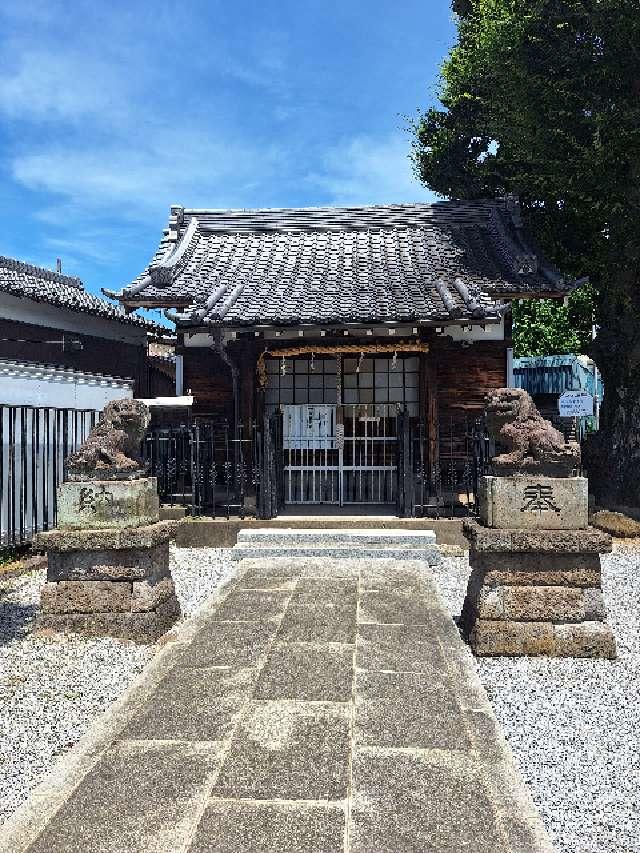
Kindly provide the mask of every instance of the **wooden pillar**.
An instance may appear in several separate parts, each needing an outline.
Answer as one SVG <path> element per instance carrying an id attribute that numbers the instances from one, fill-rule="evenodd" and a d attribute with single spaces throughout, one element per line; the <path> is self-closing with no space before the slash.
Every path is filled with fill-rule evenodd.
<path id="1" fill-rule="evenodd" d="M 438 470 L 439 462 L 438 421 L 438 381 L 437 354 L 432 350 L 425 356 L 424 365 L 424 391 L 425 413 L 427 429 L 428 460 L 430 479 L 432 479 L 434 472 Z"/>

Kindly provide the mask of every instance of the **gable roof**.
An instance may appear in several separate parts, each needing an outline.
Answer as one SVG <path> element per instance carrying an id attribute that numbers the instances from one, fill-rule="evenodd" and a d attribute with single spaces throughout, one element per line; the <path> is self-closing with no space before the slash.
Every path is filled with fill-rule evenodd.
<path id="1" fill-rule="evenodd" d="M 420 324 L 497 321 L 503 309 L 498 299 L 516 296 L 562 296 L 571 289 L 556 270 L 541 257 L 524 234 L 515 199 L 494 201 L 450 202 L 362 207 L 235 210 L 187 209 L 173 205 L 168 228 L 155 255 L 143 274 L 117 294 L 105 291 L 130 307 L 145 306 L 177 308 L 176 320 L 182 326 L 224 325 L 231 326 L 411 322 Z"/>
<path id="2" fill-rule="evenodd" d="M 17 260 L 0 256 L 0 292 L 41 303 L 45 303 L 71 311 L 84 313 L 121 323 L 138 326 L 150 332 L 164 334 L 170 330 L 162 326 L 136 314 L 127 314 L 122 306 L 102 299 L 87 292 L 81 279 L 39 267 Z"/>

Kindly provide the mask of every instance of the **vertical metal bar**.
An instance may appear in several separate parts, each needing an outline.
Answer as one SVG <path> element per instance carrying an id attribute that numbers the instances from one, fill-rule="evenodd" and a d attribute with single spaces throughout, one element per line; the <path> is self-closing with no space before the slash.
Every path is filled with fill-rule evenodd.
<path id="1" fill-rule="evenodd" d="M 245 501 L 245 465 L 244 442 L 244 424 L 241 420 L 238 425 L 239 457 L 238 455 L 240 468 L 239 475 L 239 514 L 241 521 L 245 516 L 245 511 L 244 507 Z"/>
<path id="2" fill-rule="evenodd" d="M 52 442 L 53 464 L 52 468 L 53 474 L 52 487 L 51 504 L 53 512 L 52 522 L 55 528 L 57 521 L 57 490 L 59 474 L 59 418 L 60 412 L 56 409 L 53 413 L 53 433 Z"/>
<path id="3" fill-rule="evenodd" d="M 9 497 L 8 510 L 8 535 L 10 544 L 15 544 L 15 431 L 16 409 L 12 406 L 9 410 L 9 436 L 8 459 L 8 493 Z"/>
<path id="4" fill-rule="evenodd" d="M 211 488 L 211 497 L 212 517 L 216 519 L 216 497 L 217 475 L 216 442 L 216 433 L 215 426 L 212 422 L 211 426 L 209 443 L 210 449 L 211 466 L 209 476 Z"/>
<path id="5" fill-rule="evenodd" d="M 27 459 L 26 436 L 26 407 L 20 407 L 19 411 L 20 417 L 20 462 L 19 485 L 19 501 L 18 505 L 19 519 L 19 540 L 21 544 L 25 541 L 26 504 L 27 500 L 26 487 L 27 489 Z"/>
<path id="6" fill-rule="evenodd" d="M 31 479 L 30 487 L 31 489 L 31 518 L 30 531 L 32 537 L 38 530 L 38 504 L 37 481 L 37 473 L 39 453 L 39 409 L 35 408 L 31 410 Z"/>
<path id="7" fill-rule="evenodd" d="M 231 477 L 232 475 L 229 442 L 229 426 L 227 422 L 225 425 L 225 433 L 224 437 L 225 443 L 225 459 L 226 481 L 226 516 L 228 520 L 230 516 L 230 493 Z"/>
<path id="8" fill-rule="evenodd" d="M 50 462 L 49 455 L 50 411 L 48 408 L 43 410 L 43 442 L 42 455 L 43 459 L 42 472 L 43 513 L 43 530 L 49 530 L 49 488 L 48 484 L 49 478 L 49 466 Z"/>
<path id="9" fill-rule="evenodd" d="M 66 468 L 66 460 L 68 455 L 69 449 L 68 420 L 69 410 L 65 408 L 62 412 L 63 435 L 62 456 L 62 474 L 61 479 L 64 479 Z"/>
<path id="10" fill-rule="evenodd" d="M 4 406 L 0 406 L 0 545 L 4 543 L 6 537 L 4 523 L 5 501 L 5 489 L 4 485 L 5 475 L 5 463 L 4 418 L 6 410 Z"/>

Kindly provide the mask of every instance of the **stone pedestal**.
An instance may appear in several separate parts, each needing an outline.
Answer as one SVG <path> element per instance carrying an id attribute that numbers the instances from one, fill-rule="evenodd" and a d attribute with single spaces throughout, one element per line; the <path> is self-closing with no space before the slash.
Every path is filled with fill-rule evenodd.
<path id="1" fill-rule="evenodd" d="M 93 636 L 107 635 L 146 642 L 155 640 L 169 629 L 179 616 L 180 610 L 169 568 L 169 542 L 171 522 L 159 522 L 159 505 L 155 478 L 142 477 L 138 479 L 73 481 L 60 484 L 58 492 L 58 529 L 37 535 L 36 545 L 48 553 L 47 582 L 41 593 L 41 607 L 36 628 L 80 633 Z"/>
<path id="2" fill-rule="evenodd" d="M 480 520 L 483 525 L 493 528 L 522 529 L 586 529 L 588 525 L 588 480 L 581 477 L 556 477 L 516 475 L 512 476 L 484 476 L 479 481 L 479 504 Z"/>
<path id="3" fill-rule="evenodd" d="M 159 503 L 156 478 L 142 477 L 136 479 L 68 481 L 59 486 L 57 495 L 58 527 L 66 529 L 86 529 L 90 530 L 126 527 L 128 528 L 149 525 L 159 520 Z"/>
<path id="4" fill-rule="evenodd" d="M 536 655 L 615 658 L 616 654 L 615 641 L 607 622 L 601 587 L 600 553 L 611 551 L 611 536 L 593 529 L 499 529 L 484 527 L 474 522 L 465 522 L 464 531 L 470 545 L 471 573 L 462 615 L 462 633 L 477 655 Z"/>
<path id="5" fill-rule="evenodd" d="M 79 633 L 92 636 L 107 635 L 142 641 L 154 641 L 169 629 L 179 616 L 180 611 L 169 567 L 169 542 L 170 522 L 157 522 L 150 525 L 131 529 L 91 530 L 56 530 L 37 535 L 37 545 L 48 552 L 47 582 L 41 592 L 41 609 L 36 624 L 37 628 Z"/>

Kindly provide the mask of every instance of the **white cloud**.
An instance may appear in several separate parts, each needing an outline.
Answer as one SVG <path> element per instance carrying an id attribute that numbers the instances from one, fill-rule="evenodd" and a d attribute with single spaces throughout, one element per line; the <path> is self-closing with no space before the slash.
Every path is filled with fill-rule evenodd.
<path id="1" fill-rule="evenodd" d="M 277 147 L 264 148 L 244 145 L 242 141 L 211 136 L 199 130 L 183 128 L 179 131 L 169 128 L 136 135 L 128 140 L 117 140 L 108 145 L 67 147 L 58 146 L 18 156 L 12 161 L 12 174 L 15 180 L 32 190 L 44 190 L 59 197 L 63 206 L 61 213 L 84 210 L 96 211 L 115 210 L 126 218 L 146 218 L 150 212 L 176 202 L 194 206 L 205 205 L 247 204 L 245 195 L 270 176 L 284 157 L 284 152 Z M 56 208 L 49 208 L 39 216 L 42 220 L 56 221 Z"/>
<path id="2" fill-rule="evenodd" d="M 327 150 L 323 162 L 323 169 L 308 176 L 309 183 L 323 189 L 329 196 L 329 204 L 346 205 L 435 201 L 436 195 L 421 185 L 414 176 L 409 158 L 410 144 L 408 137 L 398 132 L 382 138 L 364 136 L 348 139 Z"/>
<path id="3" fill-rule="evenodd" d="M 118 76 L 113 65 L 93 60 L 89 57 L 72 50 L 25 49 L 19 51 L 17 61 L 10 69 L 6 56 L 3 65 L 3 73 L 0 79 L 0 110 L 11 119 L 30 120 L 41 122 L 76 122 L 90 117 L 102 124 L 116 120 L 121 121 L 126 115 L 124 92 L 125 84 Z"/>
<path id="4" fill-rule="evenodd" d="M 71 23 L 58 0 L 32 0 L 35 15 L 13 16 L 10 27 L 0 34 L 0 113 L 9 128 L 0 165 L 19 187 L 35 193 L 39 206 L 30 212 L 41 235 L 37 253 L 59 252 L 76 263 L 117 264 L 117 253 L 139 242 L 139 235 L 149 228 L 151 252 L 158 222 L 165 220 L 170 203 L 181 203 L 187 206 L 240 207 L 295 204 L 311 199 L 336 204 L 382 203 L 429 200 L 434 197 L 412 177 L 408 139 L 399 132 L 382 136 L 364 135 L 324 148 L 313 140 L 332 138 L 324 103 L 293 96 L 287 34 L 259 29 L 231 37 L 221 28 L 199 33 L 189 16 L 175 17 L 174 7 L 161 1 L 157 7 L 121 9 L 89 4 L 80 8 Z M 241 115 L 232 100 L 241 88 L 252 115 Z M 58 10 L 50 22 L 45 17 L 52 5 Z M 277 120 L 276 128 L 262 117 Z M 188 44 L 190 55 L 179 53 Z"/>

